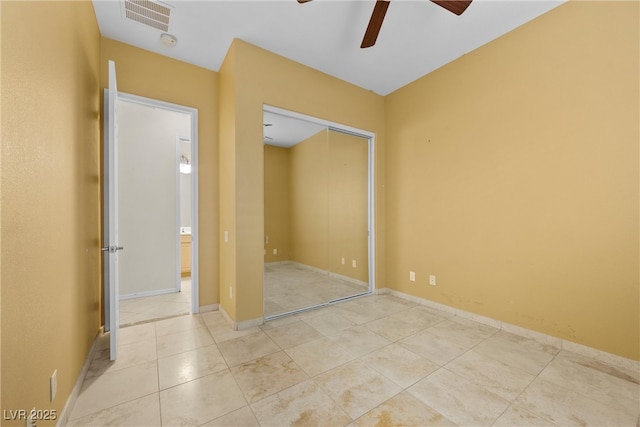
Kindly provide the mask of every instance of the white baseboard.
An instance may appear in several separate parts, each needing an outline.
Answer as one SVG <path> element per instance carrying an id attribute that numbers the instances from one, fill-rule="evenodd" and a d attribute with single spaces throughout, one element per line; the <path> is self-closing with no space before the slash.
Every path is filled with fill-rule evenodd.
<path id="1" fill-rule="evenodd" d="M 236 331 L 248 329 L 257 326 L 264 325 L 264 318 L 262 317 L 239 322 L 236 322 L 227 314 L 222 305 L 219 305 L 219 310 L 227 322 L 231 325 L 233 330 Z"/>
<path id="2" fill-rule="evenodd" d="M 176 293 L 180 291 L 180 289 L 173 287 L 175 288 L 171 288 L 158 290 L 147 291 L 136 293 L 120 295 L 120 301 L 125 300 L 146 297 L 155 296 L 173 293 Z"/>
<path id="3" fill-rule="evenodd" d="M 58 418 L 56 425 L 59 426 L 64 426 L 68 424 L 69 418 L 77 400 L 85 378 L 95 353 L 97 350 L 97 344 L 99 339 L 103 334 L 103 329 L 101 326 L 95 338 L 87 356 L 86 357 L 83 365 L 77 377 L 73 388 Z"/>
<path id="4" fill-rule="evenodd" d="M 640 362 L 580 344 L 564 339 L 535 331 L 505 322 L 449 306 L 426 299 L 407 294 L 387 288 L 376 289 L 376 294 L 388 294 L 455 315 L 464 318 L 497 328 L 513 334 L 532 339 L 546 345 L 550 345 L 558 348 L 576 353 L 586 357 L 590 357 L 607 364 L 616 366 L 625 369 L 636 371 L 640 370 Z"/>
<path id="5" fill-rule="evenodd" d="M 209 305 L 201 306 L 199 308 L 199 313 L 203 313 L 217 311 L 219 310 L 219 304 L 213 304 Z"/>

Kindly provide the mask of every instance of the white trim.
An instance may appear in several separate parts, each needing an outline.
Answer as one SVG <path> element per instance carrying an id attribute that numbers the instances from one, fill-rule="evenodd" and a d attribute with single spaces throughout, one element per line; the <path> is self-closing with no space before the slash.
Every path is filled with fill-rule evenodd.
<path id="1" fill-rule="evenodd" d="M 248 320 L 244 321 L 236 322 L 231 318 L 222 305 L 219 305 L 219 311 L 230 325 L 233 331 L 238 331 L 252 328 L 253 327 L 259 326 L 264 324 L 265 320 L 263 317 Z"/>
<path id="2" fill-rule="evenodd" d="M 342 131 L 367 138 L 374 138 L 375 134 L 369 131 L 357 128 L 339 123 L 326 120 L 300 113 L 295 112 L 270 105 L 266 104 L 263 104 L 263 111 L 274 113 L 288 117 L 306 121 Z"/>
<path id="3" fill-rule="evenodd" d="M 167 110 L 188 114 L 191 116 L 191 162 L 192 166 L 191 181 L 191 202 L 192 206 L 191 213 L 191 264 L 191 314 L 197 314 L 200 308 L 199 303 L 199 243 L 198 234 L 199 230 L 198 201 L 198 116 L 198 110 L 195 108 L 126 93 L 118 92 L 118 98 L 125 101 Z"/>
<path id="4" fill-rule="evenodd" d="M 181 288 L 181 211 L 181 174 L 180 170 L 181 156 L 181 147 L 180 145 L 181 137 L 176 134 L 176 141 L 175 145 L 176 153 L 175 159 L 176 163 L 176 201 L 175 205 L 176 223 L 174 230 L 176 234 L 176 258 L 175 260 L 176 266 L 175 289 L 180 292 Z"/>
<path id="5" fill-rule="evenodd" d="M 375 293 L 376 289 L 376 257 L 375 234 L 375 148 L 375 133 L 347 125 L 284 109 L 263 103 L 263 112 L 268 112 L 325 126 L 330 130 L 338 132 L 346 133 L 368 139 L 368 233 L 369 237 L 368 244 L 368 258 L 369 282 L 368 293 Z"/>
<path id="6" fill-rule="evenodd" d="M 220 306 L 218 305 L 220 304 L 213 304 L 209 305 L 201 306 L 199 308 L 199 313 L 202 314 L 202 313 L 218 311 Z"/>
<path id="7" fill-rule="evenodd" d="M 593 358 L 607 364 L 616 366 L 625 369 L 632 370 L 637 372 L 640 368 L 640 362 L 567 340 L 494 319 L 467 311 L 442 304 L 426 299 L 407 294 L 387 288 L 378 289 L 376 293 L 381 295 L 388 294 L 432 308 L 447 312 L 453 315 L 491 326 L 509 333 L 532 339 L 543 344 L 579 354 L 583 356 Z"/>
<path id="8" fill-rule="evenodd" d="M 173 288 L 166 288 L 168 289 L 153 290 L 135 293 L 129 294 L 121 294 L 119 299 L 120 301 L 139 298 L 146 297 L 175 293 L 179 292 L 179 289 Z"/>

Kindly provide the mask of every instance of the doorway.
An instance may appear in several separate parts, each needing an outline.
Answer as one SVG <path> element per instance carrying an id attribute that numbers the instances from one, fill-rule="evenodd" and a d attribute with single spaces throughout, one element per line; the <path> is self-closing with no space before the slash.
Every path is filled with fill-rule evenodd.
<path id="1" fill-rule="evenodd" d="M 119 93 L 117 105 L 119 147 L 118 151 L 119 211 L 119 243 L 125 248 L 120 255 L 120 300 L 119 317 L 121 326 L 129 325 L 198 312 L 198 275 L 197 212 L 198 208 L 197 185 L 197 109 L 127 94 Z"/>

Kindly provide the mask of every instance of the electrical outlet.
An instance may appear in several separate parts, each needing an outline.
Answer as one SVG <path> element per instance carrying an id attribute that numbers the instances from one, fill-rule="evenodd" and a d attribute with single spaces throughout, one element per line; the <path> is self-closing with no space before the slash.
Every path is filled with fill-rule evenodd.
<path id="1" fill-rule="evenodd" d="M 229 242 L 229 233 L 228 231 L 224 231 L 224 243 Z"/>
<path id="2" fill-rule="evenodd" d="M 358 267 L 357 266 L 356 260 L 352 260 L 352 267 L 354 268 Z"/>
<path id="3" fill-rule="evenodd" d="M 50 378 L 50 401 L 53 402 L 55 398 L 57 391 L 57 368 L 53 373 Z"/>
<path id="4" fill-rule="evenodd" d="M 277 248 L 274 248 L 273 250 L 273 254 L 276 255 L 277 255 L 278 251 Z"/>
<path id="5" fill-rule="evenodd" d="M 233 297 L 233 289 L 230 285 L 229 290 L 229 294 L 231 300 Z"/>
<path id="6" fill-rule="evenodd" d="M 342 257 L 341 260 L 341 264 L 344 265 L 345 265 L 346 261 L 344 257 Z"/>
<path id="7" fill-rule="evenodd" d="M 429 278 L 429 285 L 436 286 L 436 276 L 434 275 L 430 275 Z"/>
<path id="8" fill-rule="evenodd" d="M 416 280 L 415 272 L 411 271 L 409 273 L 409 280 L 413 282 L 417 281 Z"/>

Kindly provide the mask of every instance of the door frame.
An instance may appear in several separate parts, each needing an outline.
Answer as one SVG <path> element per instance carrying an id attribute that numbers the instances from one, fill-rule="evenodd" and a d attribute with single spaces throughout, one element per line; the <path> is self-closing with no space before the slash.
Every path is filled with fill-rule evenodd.
<path id="1" fill-rule="evenodd" d="M 368 262 L 369 284 L 367 292 L 354 295 L 307 307 L 269 316 L 264 316 L 264 320 L 271 320 L 347 300 L 373 294 L 376 288 L 376 274 L 375 202 L 375 133 L 336 122 L 331 121 L 281 108 L 267 104 L 263 104 L 263 112 L 269 112 L 325 126 L 328 130 L 347 134 L 363 138 L 368 140 L 368 189 L 367 187 L 368 203 L 367 213 L 368 219 Z"/>
<path id="2" fill-rule="evenodd" d="M 198 197 L 198 110 L 195 108 L 172 103 L 122 92 L 118 92 L 118 97 L 119 101 L 131 102 L 150 107 L 187 114 L 191 116 L 190 134 L 191 132 L 191 163 L 192 167 L 191 176 L 191 279 L 191 313 L 195 314 L 199 313 L 199 266 L 198 255 L 199 251 L 198 226 L 198 208 L 199 204 Z M 179 228 L 177 237 L 179 246 Z M 178 275 L 181 271 L 178 267 Z M 178 205 L 175 209 L 179 209 Z"/>

